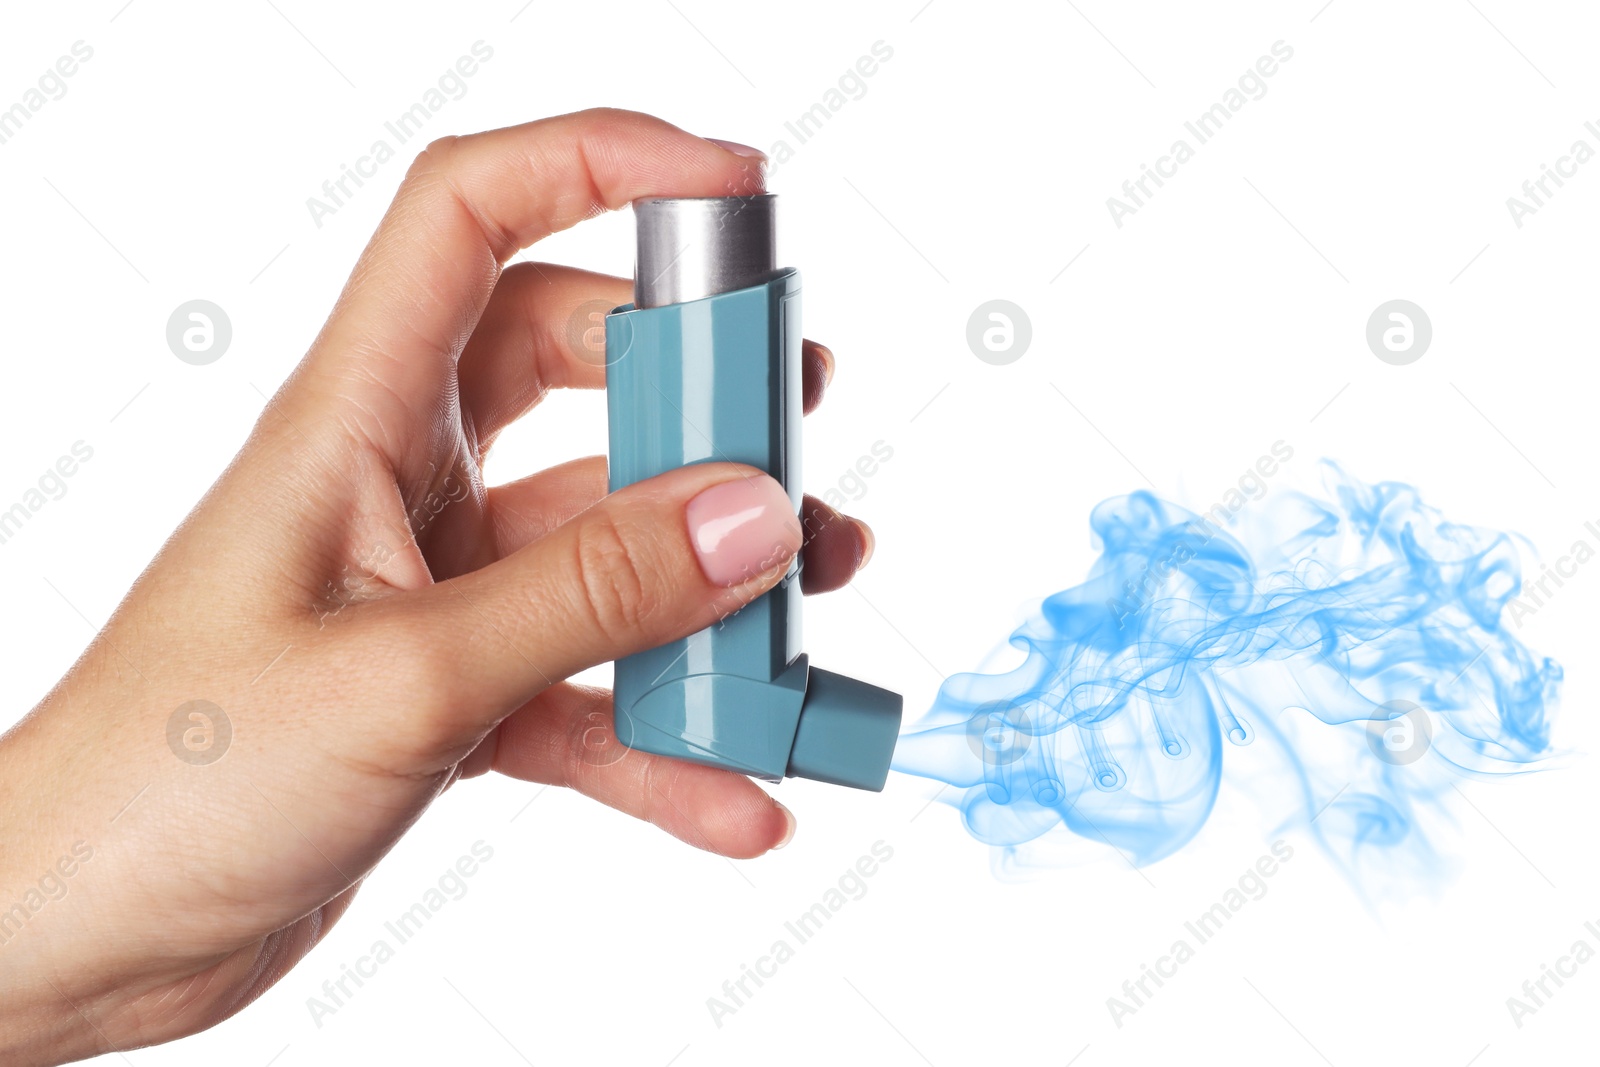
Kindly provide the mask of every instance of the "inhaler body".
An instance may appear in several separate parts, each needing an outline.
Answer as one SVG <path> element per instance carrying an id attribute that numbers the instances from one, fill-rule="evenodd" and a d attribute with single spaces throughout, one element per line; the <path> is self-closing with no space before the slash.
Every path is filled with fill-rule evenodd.
<path id="1" fill-rule="evenodd" d="M 617 309 L 605 320 L 611 490 L 690 463 L 743 462 L 766 472 L 783 484 L 796 511 L 800 511 L 801 333 L 799 272 L 774 266 L 773 196 L 701 199 L 652 198 L 635 203 L 640 240 L 634 302 Z M 730 769 L 772 781 L 794 775 L 877 791 L 885 782 L 901 718 L 901 697 L 876 686 L 811 667 L 802 649 L 800 559 L 788 560 L 776 587 L 747 603 L 728 597 L 715 624 L 687 638 L 617 661 L 615 680 L 615 730 L 622 743 L 635 749 Z"/>

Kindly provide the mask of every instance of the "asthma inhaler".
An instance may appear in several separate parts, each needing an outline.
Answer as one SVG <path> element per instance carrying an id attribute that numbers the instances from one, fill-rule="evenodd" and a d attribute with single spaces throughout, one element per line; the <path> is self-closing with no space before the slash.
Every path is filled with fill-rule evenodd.
<path id="1" fill-rule="evenodd" d="M 802 414 L 800 280 L 798 270 L 776 268 L 774 196 L 642 199 L 634 202 L 637 236 L 634 302 L 611 311 L 605 323 L 610 490 L 696 462 L 738 462 L 759 468 L 783 484 L 797 513 L 801 509 L 800 436 Z M 801 561 L 795 558 L 776 587 L 689 638 L 619 660 L 615 665 L 615 733 L 630 748 L 732 770 L 771 781 L 794 776 L 871 790 L 883 789 L 899 730 L 903 698 L 887 690 L 810 666 L 801 648 Z"/>

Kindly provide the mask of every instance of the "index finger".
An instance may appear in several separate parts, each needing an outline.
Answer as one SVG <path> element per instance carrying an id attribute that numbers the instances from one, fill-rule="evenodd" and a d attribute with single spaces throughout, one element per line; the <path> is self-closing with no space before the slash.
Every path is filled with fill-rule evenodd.
<path id="1" fill-rule="evenodd" d="M 410 444 L 410 421 L 436 417 L 439 389 L 453 380 L 454 364 L 488 301 L 505 259 L 546 236 L 646 195 L 699 196 L 753 195 L 764 191 L 763 159 L 745 156 L 651 116 L 612 109 L 594 109 L 479 134 L 436 140 L 416 159 L 352 275 L 308 362 L 313 378 L 327 372 L 343 392 L 372 383 L 359 405 L 400 449 Z"/>

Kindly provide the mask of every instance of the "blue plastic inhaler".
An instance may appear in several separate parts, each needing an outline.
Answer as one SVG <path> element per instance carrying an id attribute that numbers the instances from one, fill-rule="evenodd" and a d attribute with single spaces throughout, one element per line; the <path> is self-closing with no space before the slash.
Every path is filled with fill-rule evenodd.
<path id="1" fill-rule="evenodd" d="M 611 491 L 692 462 L 746 463 L 767 472 L 784 486 L 797 513 L 801 510 L 800 445 L 802 411 L 800 277 L 795 268 L 777 269 L 773 194 L 741 197 L 644 199 L 633 202 L 637 232 L 634 301 L 609 313 L 605 326 Z M 885 689 L 810 666 L 801 646 L 800 560 L 795 559 L 777 586 L 711 626 L 685 639 L 619 660 L 615 666 L 615 732 L 623 744 L 635 749 L 723 768 L 772 781 L 794 776 L 871 790 L 883 789 L 900 726 L 903 698 Z"/>

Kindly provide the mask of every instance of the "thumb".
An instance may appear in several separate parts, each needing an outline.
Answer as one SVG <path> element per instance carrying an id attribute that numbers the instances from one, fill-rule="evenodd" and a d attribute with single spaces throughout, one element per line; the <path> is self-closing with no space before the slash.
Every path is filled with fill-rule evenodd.
<path id="1" fill-rule="evenodd" d="M 692 634 L 730 615 L 780 582 L 804 540 L 795 504 L 776 480 L 753 468 L 727 463 L 707 463 L 681 468 L 617 491 L 560 527 L 496 563 L 405 597 L 431 633 L 431 647 L 445 654 L 435 661 L 451 696 L 442 727 L 447 733 L 483 731 L 550 685 L 582 670 Z"/>

